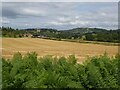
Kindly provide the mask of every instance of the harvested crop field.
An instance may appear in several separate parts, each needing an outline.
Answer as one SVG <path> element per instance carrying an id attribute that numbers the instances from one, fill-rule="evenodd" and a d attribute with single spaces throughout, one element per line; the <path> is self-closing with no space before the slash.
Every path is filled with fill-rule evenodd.
<path id="1" fill-rule="evenodd" d="M 35 38 L 2 38 L 2 41 L 0 41 L 2 44 L 2 56 L 6 58 L 11 58 L 14 53 L 19 51 L 20 52 L 24 55 L 25 54 L 28 52 L 32 52 L 33 51 L 37 52 L 38 56 L 50 55 L 57 56 L 67 56 L 73 54 L 77 57 L 79 62 L 83 60 L 88 56 L 94 56 L 103 54 L 106 51 L 110 57 L 111 56 L 112 56 L 118 53 L 118 46 L 110 46 L 102 45 L 92 44 L 76 43 L 72 42 L 58 41 L 50 40 Z"/>

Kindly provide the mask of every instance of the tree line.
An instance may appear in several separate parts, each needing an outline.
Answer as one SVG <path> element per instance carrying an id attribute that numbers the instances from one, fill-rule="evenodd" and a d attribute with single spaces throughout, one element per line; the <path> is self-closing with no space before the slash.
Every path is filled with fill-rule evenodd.
<path id="1" fill-rule="evenodd" d="M 10 27 L 2 27 L 2 37 L 15 37 L 13 38 L 22 37 L 28 37 L 29 33 L 30 34 L 34 36 L 44 36 L 50 39 L 59 39 L 59 40 L 63 39 L 67 39 L 82 40 L 95 41 L 110 42 L 118 42 L 116 43 L 120 42 L 119 38 L 120 34 L 120 30 L 110 30 L 95 28 L 77 28 L 70 30 L 64 30 L 59 31 L 55 29 L 41 28 L 39 32 L 38 29 L 32 28 L 34 29 L 24 29 L 22 30 L 18 29 L 14 29 Z"/>

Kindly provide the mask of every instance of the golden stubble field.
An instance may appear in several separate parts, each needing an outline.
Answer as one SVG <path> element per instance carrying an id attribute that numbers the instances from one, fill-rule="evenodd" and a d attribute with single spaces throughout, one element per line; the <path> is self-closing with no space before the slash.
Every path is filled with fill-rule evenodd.
<path id="1" fill-rule="evenodd" d="M 109 54 L 107 55 L 113 56 L 118 53 L 118 46 L 109 46 L 93 44 L 76 43 L 71 42 L 59 41 L 50 40 L 35 38 L 2 38 L 2 40 L 0 40 L 0 43 L 2 43 L 2 48 L 1 46 L 2 52 L 2 56 L 6 58 L 11 58 L 14 53 L 19 51 L 20 52 L 24 55 L 25 54 L 28 52 L 32 52 L 33 51 L 37 52 L 38 56 L 38 57 L 46 55 L 60 56 L 64 56 L 68 57 L 66 56 L 73 54 L 78 58 L 78 62 L 80 62 L 86 58 L 86 57 L 91 56 L 89 57 L 93 56 L 100 55 L 104 53 L 105 51 Z"/>

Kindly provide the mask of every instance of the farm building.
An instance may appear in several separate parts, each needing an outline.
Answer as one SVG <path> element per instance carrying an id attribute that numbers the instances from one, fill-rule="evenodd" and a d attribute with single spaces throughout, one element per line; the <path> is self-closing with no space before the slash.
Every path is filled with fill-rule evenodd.
<path id="1" fill-rule="evenodd" d="M 34 34 L 30 37 L 35 38 L 43 38 L 47 36 L 44 35 L 38 34 Z"/>

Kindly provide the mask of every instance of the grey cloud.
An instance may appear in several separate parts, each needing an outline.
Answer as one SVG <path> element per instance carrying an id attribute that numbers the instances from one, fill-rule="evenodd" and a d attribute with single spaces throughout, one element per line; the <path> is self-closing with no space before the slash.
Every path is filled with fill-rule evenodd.
<path id="1" fill-rule="evenodd" d="M 8 9 L 3 9 L 2 11 L 2 15 L 3 17 L 12 18 L 17 18 L 18 13 L 16 11 Z"/>
<path id="2" fill-rule="evenodd" d="M 117 24 L 113 22 L 117 22 L 117 7 L 115 3 L 78 3 L 43 3 L 45 2 L 37 3 L 32 3 L 28 2 L 30 3 L 3 3 L 2 12 L 3 17 L 4 17 L 10 21 L 10 23 L 14 23 L 12 24 L 13 26 L 16 22 L 22 27 L 23 24 L 24 28 L 26 23 L 26 27 L 30 25 L 34 26 L 35 27 L 45 26 L 46 27 L 66 28 L 73 27 L 84 27 L 88 26 L 93 27 L 105 27 L 103 28 L 114 27 L 114 29 L 117 25 Z M 25 23 L 24 21 L 25 19 Z M 17 26 L 16 24 L 15 26 Z"/>

